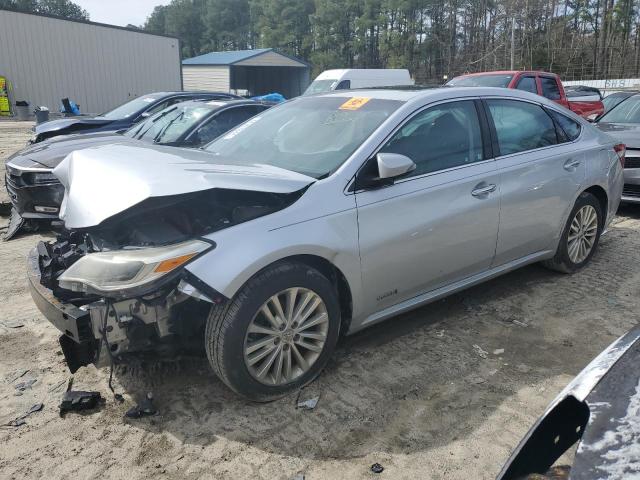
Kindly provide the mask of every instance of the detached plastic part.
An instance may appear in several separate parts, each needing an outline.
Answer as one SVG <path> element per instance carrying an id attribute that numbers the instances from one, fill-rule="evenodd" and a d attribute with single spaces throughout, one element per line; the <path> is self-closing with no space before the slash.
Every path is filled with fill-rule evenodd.
<path id="1" fill-rule="evenodd" d="M 63 417 L 65 413 L 73 411 L 81 411 L 94 409 L 106 402 L 99 392 L 91 391 L 75 391 L 71 390 L 73 383 L 73 376 L 69 381 L 67 390 L 64 394 L 60 406 L 60 416 Z"/>

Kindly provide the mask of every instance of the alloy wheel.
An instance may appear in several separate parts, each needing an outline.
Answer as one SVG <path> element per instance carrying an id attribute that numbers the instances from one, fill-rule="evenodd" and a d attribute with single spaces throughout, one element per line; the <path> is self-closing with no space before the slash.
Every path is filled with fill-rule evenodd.
<path id="1" fill-rule="evenodd" d="M 595 208 L 590 205 L 585 205 L 577 211 L 572 221 L 567 239 L 568 245 L 567 251 L 570 259 L 574 264 L 579 264 L 586 260 L 593 248 L 596 239 L 598 226 L 598 217 Z"/>
<path id="2" fill-rule="evenodd" d="M 326 306 L 320 296 L 311 290 L 299 287 L 292 287 L 271 296 L 260 308 L 254 316 L 247 330 L 244 345 L 244 361 L 251 375 L 260 382 L 267 385 L 281 385 L 291 382 L 308 371 L 322 353 L 328 332 L 329 320 Z"/>

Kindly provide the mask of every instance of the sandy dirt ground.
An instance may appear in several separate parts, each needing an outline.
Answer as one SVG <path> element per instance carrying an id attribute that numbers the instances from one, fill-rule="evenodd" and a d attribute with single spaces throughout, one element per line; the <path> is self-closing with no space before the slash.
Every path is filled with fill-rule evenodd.
<path id="1" fill-rule="evenodd" d="M 301 472 L 308 479 L 493 479 L 515 445 L 562 387 L 608 344 L 635 324 L 640 306 L 640 247 L 640 209 L 624 208 L 589 267 L 572 277 L 553 273 L 535 264 L 344 339 L 323 376 L 300 393 L 301 399 L 321 395 L 315 410 L 297 410 L 295 395 L 269 404 L 254 404 L 236 397 L 211 373 L 205 359 L 184 359 L 115 370 L 116 390 L 125 394 L 125 403 L 116 403 L 108 391 L 108 369 L 82 368 L 75 376 L 75 389 L 100 390 L 107 400 L 103 409 L 90 413 L 58 416 L 58 404 L 69 376 L 57 341 L 58 333 L 35 308 L 26 288 L 24 256 L 37 241 L 52 234 L 27 234 L 0 245 L 0 424 L 5 424 L 41 402 L 45 408 L 27 417 L 25 426 L 0 428 L 0 479 L 46 478 L 271 479 L 291 479 Z M 0 154 L 5 156 L 26 142 L 29 125 L 0 121 Z M 124 419 L 124 412 L 152 390 L 160 415 L 136 420 Z M 15 385 L 34 379 L 35 383 L 21 393 Z M 370 466 L 377 461 L 385 470 L 377 475 L 370 472 Z"/>

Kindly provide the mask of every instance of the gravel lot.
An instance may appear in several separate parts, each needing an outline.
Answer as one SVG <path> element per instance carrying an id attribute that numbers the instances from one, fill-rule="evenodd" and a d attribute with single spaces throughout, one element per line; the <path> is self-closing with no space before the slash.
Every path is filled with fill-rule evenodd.
<path id="1" fill-rule="evenodd" d="M 301 392 L 301 399 L 320 395 L 318 406 L 312 411 L 295 410 L 296 396 L 264 405 L 248 403 L 231 393 L 211 374 L 205 359 L 184 359 L 115 370 L 116 390 L 124 393 L 125 403 L 116 403 L 108 391 L 108 369 L 82 368 L 75 376 L 75 389 L 98 390 L 108 399 L 105 406 L 96 412 L 58 417 L 58 404 L 69 376 L 57 342 L 58 332 L 38 313 L 27 291 L 24 258 L 30 248 L 49 233 L 24 235 L 0 245 L 0 424 L 5 424 L 42 401 L 44 409 L 27 417 L 25 426 L 0 428 L 0 478 L 86 478 L 233 479 L 289 479 L 302 472 L 307 480 L 332 478 L 447 479 L 493 479 L 514 446 L 548 403 L 598 352 L 633 325 L 640 307 L 639 269 L 640 209 L 624 208 L 589 267 L 574 276 L 555 275 L 536 264 L 372 328 L 342 341 L 334 359 L 320 379 Z M 29 135 L 29 123 L 0 121 L 0 157 L 22 147 Z M 152 390 L 161 415 L 135 420 L 124 419 L 124 413 L 148 392 Z M 15 385 L 31 378 L 37 381 L 23 392 L 17 392 Z M 383 474 L 375 475 L 368 470 L 375 461 L 385 466 Z M 9 220 L 0 217 L 0 234 Z"/>

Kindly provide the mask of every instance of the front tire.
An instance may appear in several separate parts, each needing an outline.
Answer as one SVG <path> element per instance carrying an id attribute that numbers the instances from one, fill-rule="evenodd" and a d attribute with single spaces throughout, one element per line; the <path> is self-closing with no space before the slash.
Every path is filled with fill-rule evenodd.
<path id="1" fill-rule="evenodd" d="M 315 379 L 324 367 L 334 350 L 340 331 L 340 310 L 336 289 L 326 277 L 313 268 L 302 264 L 285 262 L 267 268 L 248 281 L 232 300 L 225 305 L 213 306 L 207 322 L 205 334 L 205 343 L 208 359 L 216 375 L 235 392 L 251 400 L 262 402 L 274 400 L 300 388 Z"/>
<path id="2" fill-rule="evenodd" d="M 542 262 L 547 268 L 564 273 L 573 273 L 584 267 L 590 260 L 597 248 L 604 223 L 603 213 L 598 199 L 590 193 L 584 191 L 578 198 L 569 216 L 561 237 L 556 254 L 552 259 Z"/>

